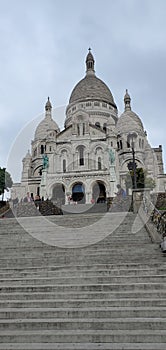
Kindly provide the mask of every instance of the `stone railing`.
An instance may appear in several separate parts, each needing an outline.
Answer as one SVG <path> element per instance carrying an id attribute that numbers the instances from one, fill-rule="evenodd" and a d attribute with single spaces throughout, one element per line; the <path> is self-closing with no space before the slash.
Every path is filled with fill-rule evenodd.
<path id="1" fill-rule="evenodd" d="M 151 201 L 150 192 L 146 191 L 142 191 L 141 198 L 141 200 L 139 204 L 139 208 L 138 213 L 143 221 L 148 232 L 150 237 L 151 237 L 152 242 L 161 242 L 161 249 L 162 247 L 162 243 L 166 238 L 166 211 L 162 212 L 158 210 L 155 206 L 155 204 Z"/>
<path id="2" fill-rule="evenodd" d="M 157 231 L 161 234 L 162 237 L 165 237 L 166 235 L 166 211 L 162 212 L 162 213 L 157 209 L 154 207 L 153 211 L 151 215 L 151 219 L 153 223 L 156 227 Z"/>
<path id="3" fill-rule="evenodd" d="M 152 224 L 151 216 L 155 207 L 151 200 L 150 193 L 150 189 L 135 189 L 137 190 L 133 190 L 132 197 L 133 206 L 133 210 L 134 214 L 138 214 L 147 230 L 147 231 L 152 242 L 156 243 L 160 243 L 161 241 L 161 237 L 157 231 L 157 230 L 153 223 Z"/>
<path id="4" fill-rule="evenodd" d="M 162 212 L 157 209 L 152 201 L 151 201 L 149 196 L 148 195 L 147 197 L 145 192 L 143 199 L 143 209 L 146 214 L 149 215 L 149 218 L 155 227 L 156 227 L 157 231 L 161 236 L 162 237 L 166 236 L 166 211 Z"/>

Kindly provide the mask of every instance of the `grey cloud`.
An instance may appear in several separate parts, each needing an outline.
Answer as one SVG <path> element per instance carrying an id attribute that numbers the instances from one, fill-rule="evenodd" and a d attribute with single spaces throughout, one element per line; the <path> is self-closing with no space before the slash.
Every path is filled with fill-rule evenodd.
<path id="1" fill-rule="evenodd" d="M 140 115 L 147 129 L 148 135 L 154 146 L 163 143 L 163 148 L 166 148 L 166 143 L 163 135 L 165 126 L 165 76 L 166 70 L 165 65 L 166 47 L 165 43 L 166 27 L 165 17 L 166 7 L 166 2 L 160 0 L 156 3 L 148 0 L 87 1 L 82 2 L 74 0 L 68 2 L 56 0 L 39 0 L 24 2 L 20 0 L 12 1 L 7 0 L 4 4 L 1 0 L 0 29 L 0 41 L 1 49 L 0 66 L 1 72 L 0 89 L 1 99 L 0 103 L 1 125 L 0 131 L 1 145 L 1 160 L 3 154 L 3 166 L 13 140 L 21 128 L 44 110 L 44 105 L 48 94 L 54 107 L 68 103 L 68 99 L 74 86 L 85 74 L 85 59 L 88 48 L 91 44 L 96 62 L 96 74 L 107 83 L 111 90 L 120 111 L 123 111 L 123 97 L 125 89 L 128 88 L 132 97 L 133 110 Z M 62 126 L 63 124 L 61 115 L 59 119 Z M 154 132 L 157 123 L 156 137 Z"/>

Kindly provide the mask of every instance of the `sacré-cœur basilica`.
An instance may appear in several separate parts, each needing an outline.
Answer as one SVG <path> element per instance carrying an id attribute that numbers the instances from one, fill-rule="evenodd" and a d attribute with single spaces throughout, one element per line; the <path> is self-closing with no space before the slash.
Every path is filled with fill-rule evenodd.
<path id="1" fill-rule="evenodd" d="M 115 196 L 116 186 L 119 183 L 125 189 L 125 180 L 129 170 L 129 164 L 133 164 L 132 151 L 134 148 L 135 162 L 137 168 L 141 168 L 146 171 L 148 176 L 155 180 L 154 192 L 165 192 L 166 182 L 166 177 L 164 174 L 162 154 L 162 146 L 153 149 L 149 144 L 146 131 L 140 118 L 132 109 L 131 99 L 127 89 L 124 98 L 124 112 L 118 117 L 118 110 L 111 92 L 107 85 L 95 75 L 95 61 L 90 49 L 86 59 L 86 74 L 84 78 L 78 82 L 72 91 L 66 111 L 66 116 L 64 124 L 64 129 L 60 130 L 56 122 L 52 117 L 52 107 L 49 97 L 45 107 L 45 117 L 36 128 L 31 146 L 31 151 L 27 153 L 23 160 L 23 165 L 21 183 L 14 184 L 12 190 L 12 197 L 24 198 L 28 191 L 33 197 L 39 195 L 45 199 L 50 199 L 56 203 L 67 204 L 69 197 L 75 202 L 80 203 L 105 202 L 107 198 Z"/>

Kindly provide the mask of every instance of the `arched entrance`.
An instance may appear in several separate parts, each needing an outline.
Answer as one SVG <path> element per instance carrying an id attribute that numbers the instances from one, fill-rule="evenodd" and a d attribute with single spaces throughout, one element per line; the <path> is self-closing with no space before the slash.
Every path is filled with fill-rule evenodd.
<path id="1" fill-rule="evenodd" d="M 65 188 L 63 184 L 58 183 L 58 184 L 55 185 L 52 192 L 52 201 L 56 204 L 60 205 L 65 204 Z"/>
<path id="2" fill-rule="evenodd" d="M 77 204 L 81 204 L 85 203 L 85 192 L 84 185 L 80 182 L 75 184 L 74 183 L 72 190 L 72 199 L 73 201 L 79 203 Z"/>
<path id="3" fill-rule="evenodd" d="M 104 183 L 101 181 L 96 181 L 93 186 L 92 192 L 92 196 L 93 200 L 97 203 L 105 203 L 106 201 L 106 189 Z"/>

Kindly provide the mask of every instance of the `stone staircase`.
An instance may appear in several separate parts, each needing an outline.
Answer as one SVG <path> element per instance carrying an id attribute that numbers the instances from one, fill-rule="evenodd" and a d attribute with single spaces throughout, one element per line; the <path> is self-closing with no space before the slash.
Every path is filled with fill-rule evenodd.
<path id="1" fill-rule="evenodd" d="M 42 231 L 43 225 L 39 226 L 39 218 L 28 218 L 32 230 L 30 234 L 25 231 L 15 218 L 0 220 L 0 227 L 0 349 L 7 350 L 63 350 L 104 350 L 108 349 L 119 350 L 162 350 L 166 350 L 166 266 L 165 255 L 161 253 L 158 244 L 152 243 L 144 227 L 136 233 L 132 228 L 135 218 L 137 228 L 141 227 L 141 222 L 132 212 L 123 217 L 121 213 L 90 214 L 57 216 L 48 217 L 48 232 L 50 223 L 65 230 L 69 228 L 76 233 L 75 239 L 82 244 L 79 228 L 94 234 L 98 234 L 98 242 L 84 247 L 70 248 L 52 246 L 41 242 L 33 237 L 33 229 L 35 233 L 35 222 Z M 99 241 L 100 234 L 112 227 L 115 219 L 123 222 L 111 233 Z M 60 246 L 66 238 L 62 233 Z M 54 236 L 54 225 L 51 232 Z M 47 229 L 44 234 L 48 234 Z"/>
<path id="2" fill-rule="evenodd" d="M 78 214 L 83 214 L 100 213 L 104 213 L 108 211 L 107 203 L 97 203 L 93 204 L 80 204 L 74 205 L 76 204 L 62 205 L 61 207 L 63 214 L 64 215 L 75 214 L 80 215 Z"/>

